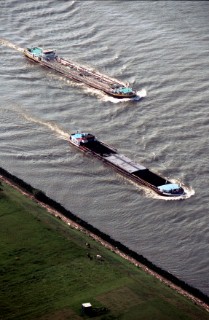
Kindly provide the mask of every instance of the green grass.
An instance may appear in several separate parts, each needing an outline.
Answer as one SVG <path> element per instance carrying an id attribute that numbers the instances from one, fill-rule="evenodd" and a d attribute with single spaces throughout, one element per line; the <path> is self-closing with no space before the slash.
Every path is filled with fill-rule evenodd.
<path id="1" fill-rule="evenodd" d="M 64 319 L 76 320 L 89 318 L 81 314 L 81 303 L 90 302 L 96 307 L 102 306 L 108 308 L 109 312 L 93 318 L 107 320 L 115 319 L 132 320 L 145 319 L 156 320 L 199 319 L 204 320 L 209 318 L 209 314 L 198 306 L 152 277 L 115 254 L 81 232 L 71 228 L 58 219 L 49 214 L 37 204 L 7 185 L 3 184 L 4 191 L 0 193 L 0 320 L 14 319 L 28 320 L 32 319 L 51 320 Z M 97 253 L 103 257 L 103 262 L 96 259 Z M 86 242 L 90 243 L 90 248 L 86 247 Z M 91 260 L 86 254 L 90 254 Z"/>

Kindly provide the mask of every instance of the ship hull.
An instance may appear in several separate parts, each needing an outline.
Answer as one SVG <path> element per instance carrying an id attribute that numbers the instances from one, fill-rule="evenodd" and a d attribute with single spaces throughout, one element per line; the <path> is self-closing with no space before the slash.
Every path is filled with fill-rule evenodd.
<path id="1" fill-rule="evenodd" d="M 76 82 L 83 83 L 88 86 L 103 92 L 108 95 L 115 98 L 120 99 L 129 98 L 139 98 L 136 93 L 136 91 L 131 91 L 126 94 L 119 92 L 121 90 L 113 89 L 112 84 L 122 88 L 126 85 L 122 82 L 97 72 L 93 71 L 89 68 L 78 65 L 76 65 L 71 61 L 66 60 L 62 58 L 57 57 L 57 58 L 51 61 L 46 61 L 46 60 L 31 53 L 28 49 L 24 49 L 24 55 L 29 59 L 43 66 L 51 69 L 55 71 L 60 73 L 66 77 Z"/>
<path id="2" fill-rule="evenodd" d="M 86 144 L 78 145 L 72 142 L 70 138 L 70 143 L 75 147 L 81 151 L 87 154 L 94 156 L 100 160 L 105 164 L 111 167 L 116 171 L 128 179 L 141 186 L 143 186 L 153 191 L 157 194 L 163 197 L 170 198 L 174 198 L 179 197 L 185 194 L 184 190 L 181 187 L 182 191 L 177 194 L 166 193 L 159 190 L 157 186 L 158 183 L 161 184 L 167 183 L 168 186 L 171 183 L 164 178 L 150 171 L 144 167 L 138 164 L 133 163 L 132 161 L 123 155 L 118 154 L 117 150 L 114 149 L 108 145 L 100 141 L 96 141 L 97 145 L 95 148 L 95 144 Z M 127 169 L 127 164 L 130 164 L 136 166 L 136 172 L 129 172 Z M 125 159 L 124 164 L 124 168 L 121 164 L 121 159 L 122 160 Z M 117 157 L 116 161 L 112 161 L 112 157 Z M 143 178 L 140 176 L 143 171 Z M 117 164 L 117 158 L 119 160 Z M 148 182 L 146 179 L 147 176 Z M 154 182 L 155 184 L 151 183 Z"/>

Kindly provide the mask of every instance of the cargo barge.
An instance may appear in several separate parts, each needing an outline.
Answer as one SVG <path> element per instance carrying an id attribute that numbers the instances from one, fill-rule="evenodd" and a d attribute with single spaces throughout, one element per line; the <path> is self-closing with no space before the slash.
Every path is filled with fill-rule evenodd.
<path id="1" fill-rule="evenodd" d="M 111 96 L 119 99 L 128 98 L 133 98 L 138 101 L 140 98 L 137 94 L 136 90 L 132 89 L 129 85 L 127 85 L 121 81 L 115 79 L 86 67 L 76 64 L 73 62 L 62 58 L 57 55 L 55 50 L 44 50 L 39 47 L 33 47 L 29 48 L 25 48 L 23 52 L 26 57 L 38 63 L 43 66 L 50 68 L 62 74 L 66 77 L 74 81 L 86 84 L 87 86 L 92 87 L 105 93 Z"/>
<path id="2" fill-rule="evenodd" d="M 164 178 L 155 173 L 154 173 L 142 165 L 134 162 L 130 159 L 123 155 L 118 153 L 117 150 L 98 140 L 97 140 L 95 136 L 89 133 L 77 133 L 70 134 L 69 141 L 82 151 L 89 153 L 101 160 L 115 169 L 120 173 L 133 181 L 138 184 L 146 187 L 154 191 L 159 195 L 166 197 L 177 197 L 182 196 L 186 194 L 184 189 L 181 185 L 176 183 L 172 183 Z"/>

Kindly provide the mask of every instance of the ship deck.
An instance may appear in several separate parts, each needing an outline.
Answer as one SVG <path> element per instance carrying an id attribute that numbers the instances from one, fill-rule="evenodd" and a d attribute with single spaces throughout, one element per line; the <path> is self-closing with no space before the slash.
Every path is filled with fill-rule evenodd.
<path id="1" fill-rule="evenodd" d="M 117 154 L 117 152 L 108 146 L 98 141 L 93 141 L 95 142 L 91 142 L 85 145 L 85 148 L 88 149 L 94 153 L 102 157 L 105 157 L 110 156 L 114 154 Z"/>
<path id="2" fill-rule="evenodd" d="M 101 157 L 105 159 L 105 161 L 115 166 L 121 170 L 124 171 L 132 176 L 132 177 L 141 179 L 150 184 L 156 187 L 163 185 L 169 182 L 170 181 L 168 181 L 162 177 L 152 172 L 148 169 L 142 165 L 134 162 L 130 159 L 122 154 L 118 154 L 117 151 L 112 149 L 106 145 L 98 141 L 94 141 L 96 142 L 89 143 L 85 145 L 85 149 L 86 149 Z"/>
<path id="3" fill-rule="evenodd" d="M 95 72 L 83 67 L 76 65 L 73 63 L 69 61 L 62 59 L 61 59 L 57 61 L 56 60 L 50 61 L 43 60 L 41 61 L 44 65 L 61 73 L 68 77 L 99 89 L 108 91 L 112 89 L 111 88 L 113 84 L 117 84 L 124 87 L 124 83 L 109 77 L 102 75 L 99 73 Z"/>
<path id="4" fill-rule="evenodd" d="M 107 94 L 111 96 L 115 97 L 119 99 L 124 98 L 133 98 L 138 97 L 135 90 L 134 90 L 122 81 L 101 73 L 87 66 L 83 66 L 73 62 L 69 60 L 66 60 L 56 55 L 53 50 L 47 52 L 38 47 L 31 48 L 24 49 L 24 54 L 30 59 L 39 63 L 43 66 L 47 67 L 62 74 L 66 77 L 73 80 L 84 84 L 95 89 L 102 91 Z"/>

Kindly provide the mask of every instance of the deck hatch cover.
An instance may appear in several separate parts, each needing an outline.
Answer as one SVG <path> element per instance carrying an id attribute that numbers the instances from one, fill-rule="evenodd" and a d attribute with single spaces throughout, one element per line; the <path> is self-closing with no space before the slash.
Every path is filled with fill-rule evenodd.
<path id="1" fill-rule="evenodd" d="M 130 173 L 132 173 L 139 170 L 143 170 L 147 169 L 143 166 L 132 161 L 132 160 L 125 156 L 120 154 L 114 154 L 116 155 L 111 155 L 106 158 L 108 161 L 112 163 Z"/>

